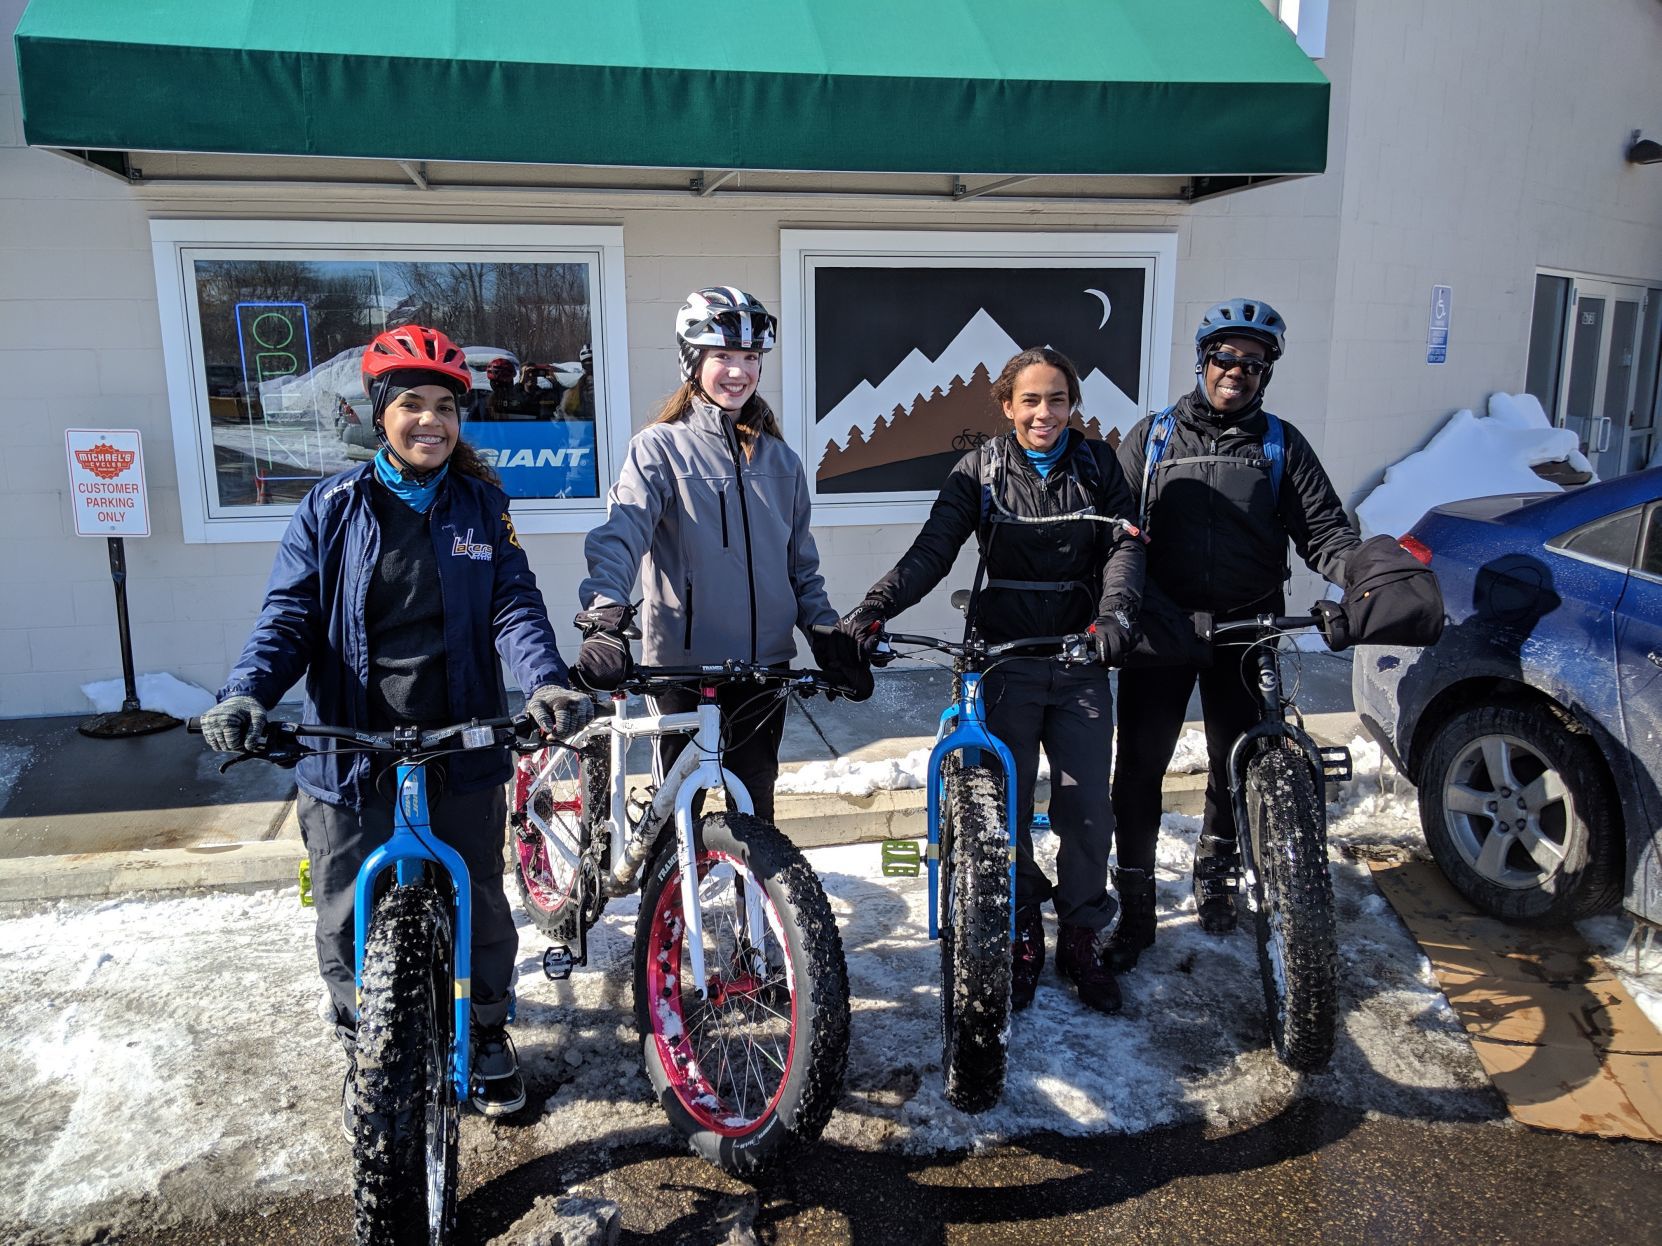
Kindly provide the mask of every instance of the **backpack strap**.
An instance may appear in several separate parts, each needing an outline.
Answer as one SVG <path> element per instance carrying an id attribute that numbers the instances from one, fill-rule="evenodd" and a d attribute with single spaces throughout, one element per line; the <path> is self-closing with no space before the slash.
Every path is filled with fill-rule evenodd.
<path id="1" fill-rule="evenodd" d="M 1150 423 L 1145 448 L 1145 462 L 1142 476 L 1138 522 L 1138 527 L 1146 533 L 1151 499 L 1151 490 L 1159 462 L 1163 457 L 1168 443 L 1176 425 L 1175 403 L 1153 417 Z"/>
<path id="2" fill-rule="evenodd" d="M 1271 483 L 1278 505 L 1286 458 L 1284 429 L 1281 420 L 1271 412 L 1264 409 L 1263 413 L 1266 421 L 1266 430 L 1263 442 L 1263 450 L 1269 462 Z"/>

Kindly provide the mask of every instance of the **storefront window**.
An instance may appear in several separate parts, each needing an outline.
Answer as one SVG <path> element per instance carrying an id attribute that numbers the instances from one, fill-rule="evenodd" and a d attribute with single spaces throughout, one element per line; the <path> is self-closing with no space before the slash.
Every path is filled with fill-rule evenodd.
<path id="1" fill-rule="evenodd" d="M 284 516 L 320 480 L 374 458 L 378 443 L 360 373 L 363 347 L 377 332 L 404 324 L 425 324 L 445 332 L 464 352 L 473 385 L 462 401 L 463 435 L 498 472 L 526 531 L 525 514 L 600 514 L 610 474 L 613 433 L 628 434 L 626 404 L 615 406 L 623 349 L 621 330 L 608 334 L 602 313 L 607 258 L 595 249 L 482 254 L 479 249 L 352 252 L 350 248 L 178 246 L 174 249 L 183 296 L 185 351 L 190 364 L 192 401 L 188 404 L 199 479 L 187 482 L 181 460 L 182 494 L 195 485 L 208 538 L 247 539 L 249 521 Z M 175 426 L 181 422 L 181 396 L 174 393 Z"/>

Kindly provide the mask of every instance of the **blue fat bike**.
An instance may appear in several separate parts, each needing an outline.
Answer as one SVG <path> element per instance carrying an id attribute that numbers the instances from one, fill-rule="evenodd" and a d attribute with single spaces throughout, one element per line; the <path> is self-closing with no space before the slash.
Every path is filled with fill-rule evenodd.
<path id="1" fill-rule="evenodd" d="M 231 758 L 220 769 L 255 758 L 289 767 L 314 750 L 305 739 L 331 740 L 336 752 L 369 752 L 391 756 L 395 788 L 393 835 L 367 857 L 357 876 L 355 897 L 356 969 L 359 1009 L 355 1064 L 354 1201 L 356 1239 L 364 1246 L 447 1242 L 454 1228 L 457 1199 L 459 1110 L 471 1096 L 471 897 L 468 869 L 458 853 L 431 833 L 426 766 L 440 757 L 465 750 L 502 747 L 539 748 L 528 719 L 476 720 L 434 730 L 400 727 L 385 735 L 315 724 L 271 723 L 260 749 Z"/>
<path id="2" fill-rule="evenodd" d="M 1001 1096 L 1006 1074 L 1011 1010 L 1011 944 L 1014 938 L 1017 835 L 1015 768 L 1009 748 L 988 730 L 981 692 L 984 675 L 1001 660 L 1031 655 L 1032 649 L 1053 650 L 1051 660 L 1070 665 L 1097 661 L 1084 635 L 1033 637 L 989 646 L 972 633 L 964 643 L 887 631 L 880 634 L 878 664 L 893 656 L 883 650 L 892 645 L 927 647 L 952 657 L 956 684 L 955 699 L 942 713 L 930 758 L 927 785 L 927 848 L 929 936 L 940 943 L 943 1065 L 946 1098 L 963 1112 L 978 1113 L 993 1107 Z M 900 865 L 906 854 L 894 840 L 885 844 L 885 873 L 916 873 L 914 844 L 903 840 L 914 865 Z M 953 604 L 963 610 L 968 592 L 954 593 Z"/>

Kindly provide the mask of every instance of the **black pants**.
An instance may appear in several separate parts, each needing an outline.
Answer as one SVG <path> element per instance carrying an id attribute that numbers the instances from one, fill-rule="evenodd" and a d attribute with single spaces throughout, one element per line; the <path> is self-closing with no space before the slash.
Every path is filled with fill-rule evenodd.
<path id="1" fill-rule="evenodd" d="M 1117 823 L 1116 860 L 1120 868 L 1153 871 L 1161 814 L 1162 781 L 1182 729 L 1187 704 L 1198 678 L 1209 763 L 1199 856 L 1232 851 L 1237 832 L 1229 794 L 1227 762 L 1234 741 L 1259 718 L 1259 701 L 1255 690 L 1256 670 L 1244 645 L 1219 646 L 1213 666 L 1202 668 L 1184 665 L 1125 669 L 1119 675 L 1119 735 L 1111 797 Z"/>
<path id="2" fill-rule="evenodd" d="M 497 1027 L 505 1022 L 519 940 L 504 887 L 505 788 L 499 785 L 459 795 L 436 791 L 429 771 L 429 819 L 439 839 L 458 850 L 469 872 L 472 903 L 472 998 L 475 1023 Z M 298 817 L 310 860 L 319 966 L 333 1003 L 338 1034 L 347 1042 L 356 1031 L 355 940 L 355 883 L 359 868 L 373 850 L 391 838 L 394 812 L 389 798 L 377 793 L 360 812 L 329 805 L 301 791 L 298 796 Z"/>
<path id="3" fill-rule="evenodd" d="M 729 684 L 719 687 L 716 700 L 722 714 L 721 764 L 738 778 L 751 795 L 756 817 L 771 824 L 774 819 L 774 787 L 779 771 L 778 757 L 787 703 L 778 688 Z M 695 691 L 679 689 L 650 698 L 657 714 L 692 712 L 700 701 Z M 658 736 L 656 750 L 659 775 L 665 774 L 691 739 L 690 735 Z M 702 813 L 703 797 L 701 792 L 694 800 L 692 812 L 695 819 Z"/>
<path id="4" fill-rule="evenodd" d="M 1108 856 L 1114 832 L 1107 768 L 1113 740 L 1112 696 L 1107 671 L 1097 665 L 1065 667 L 1048 658 L 1022 658 L 1003 663 L 984 676 L 983 689 L 989 730 L 1010 748 L 1016 768 L 1018 835 L 1016 904 L 1033 905 L 1052 898 L 1059 921 L 1099 930 L 1111 922 L 1115 909 L 1107 893 Z M 1059 838 L 1056 884 L 1052 884 L 1033 858 L 1031 827 L 1040 746 L 1051 765 L 1050 824 Z"/>

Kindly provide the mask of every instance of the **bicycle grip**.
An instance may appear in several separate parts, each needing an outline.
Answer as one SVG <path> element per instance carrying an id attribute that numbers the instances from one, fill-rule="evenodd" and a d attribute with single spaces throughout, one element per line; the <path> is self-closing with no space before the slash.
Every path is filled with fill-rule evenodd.
<path id="1" fill-rule="evenodd" d="M 190 716 L 185 721 L 186 733 L 200 735 L 202 731 L 200 716 Z"/>

